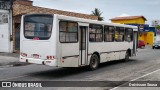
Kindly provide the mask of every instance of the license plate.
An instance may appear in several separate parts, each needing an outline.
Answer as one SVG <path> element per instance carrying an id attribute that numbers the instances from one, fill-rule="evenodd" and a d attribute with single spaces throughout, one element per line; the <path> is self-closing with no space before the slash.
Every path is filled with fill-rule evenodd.
<path id="1" fill-rule="evenodd" d="M 38 56 L 34 56 L 32 57 L 38 59 L 40 57 Z"/>
<path id="2" fill-rule="evenodd" d="M 39 57 L 39 55 L 35 54 L 33 54 L 33 58 L 38 59 Z"/>

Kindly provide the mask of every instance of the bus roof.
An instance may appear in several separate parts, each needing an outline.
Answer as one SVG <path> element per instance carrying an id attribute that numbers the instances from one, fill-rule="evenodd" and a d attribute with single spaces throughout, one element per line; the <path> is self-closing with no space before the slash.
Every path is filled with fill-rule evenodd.
<path id="1" fill-rule="evenodd" d="M 53 16 L 58 18 L 59 19 L 65 20 L 76 21 L 83 23 L 86 23 L 99 24 L 112 26 L 125 27 L 129 28 L 133 28 L 134 31 L 138 31 L 138 27 L 136 26 L 121 24 L 115 23 L 111 23 L 104 21 L 100 21 L 88 19 L 79 18 L 75 17 L 68 16 L 56 14 L 54 14 Z M 23 16 L 30 15 L 43 15 L 41 14 L 27 14 Z M 52 15 L 53 14 L 46 14 L 48 15 Z M 44 15 L 46 15 L 45 13 Z"/>

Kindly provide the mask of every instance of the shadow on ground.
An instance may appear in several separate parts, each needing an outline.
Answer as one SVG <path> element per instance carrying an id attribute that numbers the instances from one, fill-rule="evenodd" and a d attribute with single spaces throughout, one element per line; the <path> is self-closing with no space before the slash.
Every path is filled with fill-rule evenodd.
<path id="1" fill-rule="evenodd" d="M 126 64 L 133 63 L 137 62 L 137 60 L 133 60 L 133 59 L 127 62 L 121 61 L 122 60 L 116 61 L 112 61 L 100 64 L 99 68 L 97 70 L 91 71 L 90 71 L 88 66 L 76 68 L 58 68 L 45 71 L 38 72 L 31 74 L 32 77 L 47 78 L 55 79 L 60 78 L 64 78 L 68 76 L 77 75 L 82 76 L 80 77 L 84 77 L 88 75 L 93 74 L 104 72 L 104 70 L 109 69 L 113 67 L 118 65 L 119 66 L 123 67 L 125 63 Z M 114 68 L 112 69 L 117 69 L 115 68 Z"/>

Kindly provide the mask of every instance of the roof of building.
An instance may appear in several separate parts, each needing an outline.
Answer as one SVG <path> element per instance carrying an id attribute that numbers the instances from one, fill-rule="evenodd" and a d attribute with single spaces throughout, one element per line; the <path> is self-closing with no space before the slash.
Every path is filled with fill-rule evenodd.
<path id="1" fill-rule="evenodd" d="M 142 18 L 146 21 L 148 20 L 143 16 L 125 16 L 123 17 L 116 17 L 109 20 L 128 20 L 133 19 Z"/>
<path id="2" fill-rule="evenodd" d="M 29 0 L 14 0 L 13 4 L 12 8 L 13 6 L 13 16 L 21 15 L 26 14 L 33 14 L 37 13 L 48 14 L 57 14 L 69 16 L 83 18 L 87 19 L 98 20 L 98 17 L 93 15 L 86 14 L 73 12 L 60 10 L 47 8 L 35 6 L 33 6 L 33 2 Z"/>

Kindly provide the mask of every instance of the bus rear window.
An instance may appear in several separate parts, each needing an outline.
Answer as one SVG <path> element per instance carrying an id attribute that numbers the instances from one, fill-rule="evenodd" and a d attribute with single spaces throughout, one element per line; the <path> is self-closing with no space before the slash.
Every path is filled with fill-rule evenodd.
<path id="1" fill-rule="evenodd" d="M 38 38 L 38 40 L 46 40 L 50 38 L 52 29 L 53 17 L 52 15 L 27 15 L 29 16 L 25 16 L 24 19 L 24 34 L 25 38 L 30 39 Z"/>

